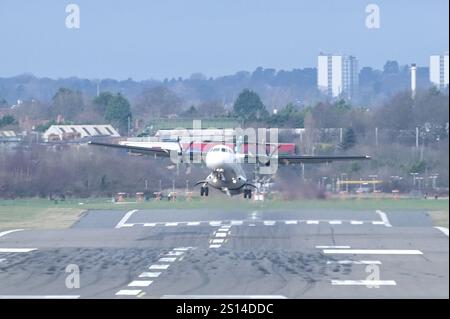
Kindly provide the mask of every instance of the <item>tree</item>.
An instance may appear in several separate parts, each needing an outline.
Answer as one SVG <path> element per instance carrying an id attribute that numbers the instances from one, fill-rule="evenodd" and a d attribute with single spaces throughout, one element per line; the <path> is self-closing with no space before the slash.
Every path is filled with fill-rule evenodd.
<path id="1" fill-rule="evenodd" d="M 107 105 L 111 103 L 111 102 L 114 98 L 114 95 L 110 92 L 102 92 L 93 100 L 94 104 L 94 110 L 99 114 L 103 116 L 105 116 Z"/>
<path id="2" fill-rule="evenodd" d="M 0 128 L 10 125 L 18 124 L 15 118 L 11 115 L 6 115 L 1 118 L 0 119 Z"/>
<path id="3" fill-rule="evenodd" d="M 254 92 L 246 89 L 240 93 L 237 99 L 234 104 L 233 109 L 235 116 L 244 120 L 245 121 L 249 121 L 260 120 L 265 119 L 268 115 L 267 111 L 259 96 Z"/>
<path id="4" fill-rule="evenodd" d="M 354 128 L 348 128 L 345 132 L 342 143 L 340 143 L 339 147 L 344 151 L 349 149 L 355 146 L 357 141 L 356 139 L 356 135 L 353 129 Z"/>
<path id="5" fill-rule="evenodd" d="M 119 93 L 111 98 L 106 106 L 105 113 L 105 119 L 108 121 L 121 131 L 126 133 L 128 125 L 128 120 L 131 119 L 131 115 L 130 104 L 128 100 Z"/>
<path id="6" fill-rule="evenodd" d="M 73 91 L 67 88 L 60 88 L 57 92 L 52 99 L 53 103 L 52 112 L 54 116 L 61 115 L 67 120 L 72 119 L 78 114 L 82 112 L 84 106 L 82 97 L 81 92 L 77 91 Z"/>
<path id="7" fill-rule="evenodd" d="M 179 113 L 181 110 L 182 102 L 178 96 L 169 89 L 161 86 L 153 88 L 145 89 L 142 93 L 137 99 L 134 107 L 133 112 L 136 116 L 140 116 L 148 119 L 149 117 L 158 118 L 169 115 Z"/>

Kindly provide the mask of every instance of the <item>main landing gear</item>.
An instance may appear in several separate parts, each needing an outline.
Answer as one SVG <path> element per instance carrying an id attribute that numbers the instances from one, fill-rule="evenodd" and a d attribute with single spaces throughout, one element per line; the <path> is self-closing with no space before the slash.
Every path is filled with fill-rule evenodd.
<path id="1" fill-rule="evenodd" d="M 252 190 L 250 189 L 244 189 L 243 195 L 244 193 L 244 199 L 249 198 L 247 199 L 251 199 L 252 195 Z"/>
<path id="2" fill-rule="evenodd" d="M 202 186 L 200 189 L 200 195 L 203 196 L 207 197 L 209 194 L 209 190 L 208 186 Z"/>

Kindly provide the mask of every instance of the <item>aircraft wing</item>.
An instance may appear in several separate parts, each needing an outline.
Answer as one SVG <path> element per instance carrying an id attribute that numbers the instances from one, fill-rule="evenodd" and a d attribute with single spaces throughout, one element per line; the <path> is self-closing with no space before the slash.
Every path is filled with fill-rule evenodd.
<path id="1" fill-rule="evenodd" d="M 365 155 L 363 156 L 323 156 L 312 156 L 304 155 L 306 156 L 296 155 L 280 155 L 276 157 L 278 159 L 278 163 L 282 165 L 296 164 L 323 163 L 329 163 L 337 161 L 349 161 L 370 160 L 370 156 Z"/>
<path id="2" fill-rule="evenodd" d="M 145 147 L 128 145 L 116 144 L 97 142 L 92 141 L 88 142 L 89 145 L 100 146 L 109 147 L 118 149 L 122 149 L 128 151 L 132 153 L 144 155 L 153 155 L 159 157 L 163 157 L 167 158 L 170 157 L 170 151 L 172 150 L 156 147 Z"/>

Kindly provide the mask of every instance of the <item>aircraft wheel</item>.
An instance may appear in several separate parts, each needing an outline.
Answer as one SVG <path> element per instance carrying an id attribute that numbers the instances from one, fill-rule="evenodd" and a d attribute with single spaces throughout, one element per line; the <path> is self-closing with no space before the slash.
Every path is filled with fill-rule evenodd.
<path id="1" fill-rule="evenodd" d="M 204 187 L 201 187 L 200 190 L 200 196 L 203 197 L 204 195 Z"/>
<path id="2" fill-rule="evenodd" d="M 210 188 L 206 187 L 204 189 L 204 195 L 207 197 L 209 194 L 209 189 Z"/>

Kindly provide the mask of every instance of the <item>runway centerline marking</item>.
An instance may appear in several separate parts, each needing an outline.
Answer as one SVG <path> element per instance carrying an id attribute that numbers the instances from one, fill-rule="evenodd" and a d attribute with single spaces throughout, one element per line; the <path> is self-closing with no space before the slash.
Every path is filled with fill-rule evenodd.
<path id="1" fill-rule="evenodd" d="M 3 231 L 5 232 L 0 232 L 0 237 L 6 236 L 6 235 L 11 233 L 20 231 L 24 231 L 24 229 L 12 229 L 14 230 Z"/>
<path id="2" fill-rule="evenodd" d="M 381 264 L 381 261 L 375 260 L 338 260 L 336 261 L 327 261 L 327 264 L 349 264 L 364 265 L 377 264 Z"/>
<path id="3" fill-rule="evenodd" d="M 319 224 L 319 221 L 317 220 L 307 220 L 307 224 Z"/>
<path id="4" fill-rule="evenodd" d="M 25 253 L 37 250 L 37 248 L 0 248 L 0 253 Z"/>
<path id="5" fill-rule="evenodd" d="M 328 222 L 330 223 L 328 224 L 342 224 L 342 221 L 338 220 L 332 220 Z"/>
<path id="6" fill-rule="evenodd" d="M 119 229 L 123 227 L 129 227 L 134 225 L 132 224 L 126 224 L 127 220 L 136 212 L 139 210 L 130 210 L 132 211 L 128 211 L 118 223 L 115 227 L 117 229 Z"/>
<path id="7" fill-rule="evenodd" d="M 184 252 L 182 251 L 173 251 L 169 252 L 165 255 L 168 256 L 180 256 L 184 254 Z"/>
<path id="8" fill-rule="evenodd" d="M 120 296 L 135 296 L 142 292 L 142 290 L 122 290 L 118 291 L 115 295 Z"/>
<path id="9" fill-rule="evenodd" d="M 380 286 L 384 285 L 391 286 L 396 286 L 396 282 L 393 280 L 332 280 L 331 283 L 333 285 L 342 285 L 349 286 L 354 285 L 375 286 Z"/>
<path id="10" fill-rule="evenodd" d="M 175 257 L 163 257 L 159 259 L 158 262 L 174 262 L 178 259 Z"/>
<path id="11" fill-rule="evenodd" d="M 129 284 L 127 285 L 130 287 L 147 287 L 154 282 L 152 281 L 136 280 L 134 281 L 133 281 Z"/>
<path id="12" fill-rule="evenodd" d="M 153 264 L 155 265 L 152 265 L 148 268 L 151 270 L 155 269 L 160 270 L 167 270 L 170 266 L 169 264 L 165 264 L 161 265 Z"/>
<path id="13" fill-rule="evenodd" d="M 384 255 L 382 254 L 389 255 L 423 255 L 423 253 L 419 250 L 403 250 L 375 249 L 374 250 L 368 249 L 324 249 L 323 252 L 325 254 L 377 254 Z"/>
<path id="14" fill-rule="evenodd" d="M 380 216 L 382 221 L 386 227 L 392 227 L 392 226 L 385 212 L 383 212 L 380 210 L 376 210 L 376 213 Z"/>
<path id="15" fill-rule="evenodd" d="M 439 230 L 444 233 L 448 238 L 449 234 L 449 229 L 445 227 L 443 227 L 435 226 L 437 227 L 433 227 Z"/>
<path id="16" fill-rule="evenodd" d="M 161 274 L 161 272 L 144 272 L 139 275 L 140 278 L 156 278 L 160 276 Z"/>

